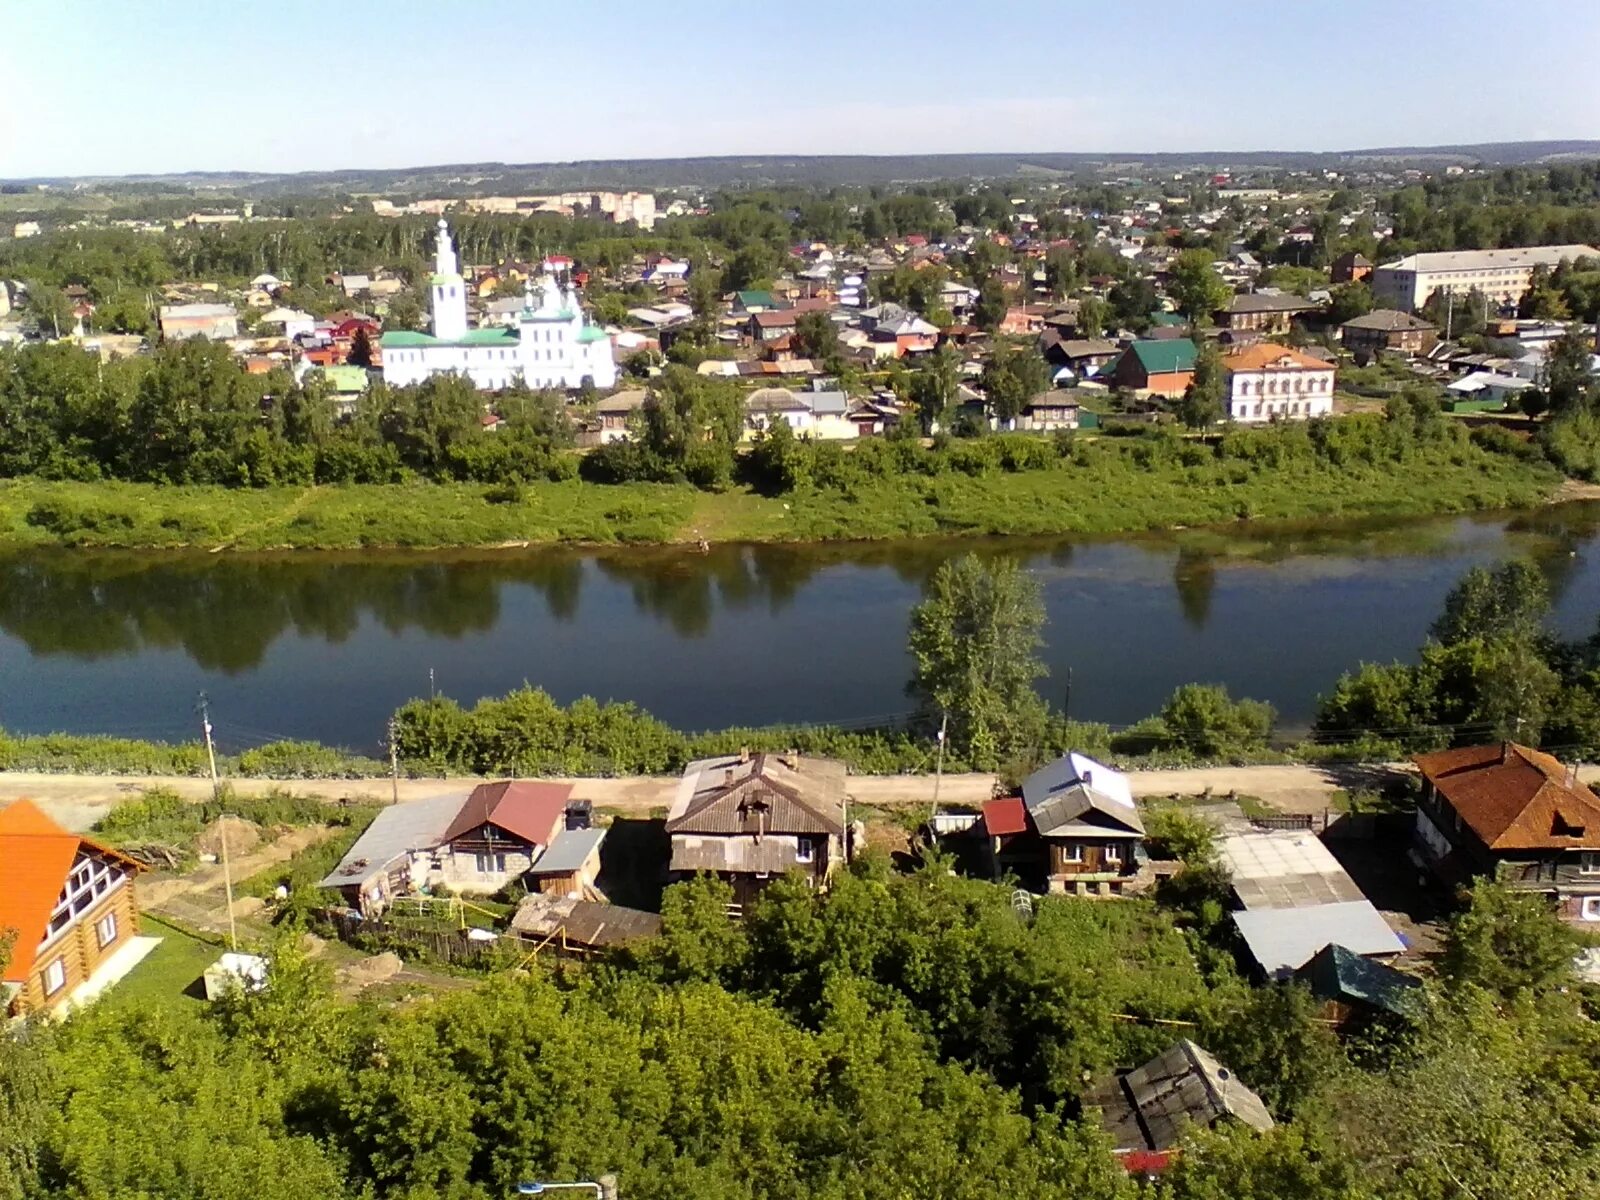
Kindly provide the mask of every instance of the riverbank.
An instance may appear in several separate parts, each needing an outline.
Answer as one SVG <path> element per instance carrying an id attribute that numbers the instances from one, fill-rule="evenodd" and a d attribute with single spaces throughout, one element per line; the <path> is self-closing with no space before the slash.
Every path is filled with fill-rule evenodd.
<path id="1" fill-rule="evenodd" d="M 854 480 L 847 487 L 806 489 L 771 498 L 744 487 L 708 494 L 686 484 L 533 482 L 509 490 L 445 483 L 248 488 L 20 479 L 0 482 L 0 549 L 49 546 L 228 551 L 392 548 L 419 549 L 522 546 L 562 543 L 601 545 L 872 540 L 960 535 L 1114 534 L 1245 522 L 1442 515 L 1544 504 L 1563 494 L 1563 477 L 1545 462 L 1459 443 L 1419 449 L 1402 462 L 1332 462 L 1322 459 L 1246 463 L 1208 456 L 1140 464 L 1131 454 L 1109 450 L 1049 469 L 962 471 Z"/>

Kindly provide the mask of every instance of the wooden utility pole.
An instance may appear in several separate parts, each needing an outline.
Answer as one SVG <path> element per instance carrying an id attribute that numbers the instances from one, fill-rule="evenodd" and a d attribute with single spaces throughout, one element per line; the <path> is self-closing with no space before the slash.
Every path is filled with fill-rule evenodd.
<path id="1" fill-rule="evenodd" d="M 226 821 L 226 814 L 221 811 L 220 798 L 220 785 L 217 772 L 212 725 L 209 719 L 209 702 L 205 692 L 200 692 L 198 707 L 202 720 L 202 727 L 206 746 L 213 789 L 213 799 L 218 802 L 218 829 L 220 841 L 220 857 L 223 868 L 229 933 L 229 949 L 237 952 L 237 939 Z"/>
<path id="2" fill-rule="evenodd" d="M 940 727 L 937 734 L 938 749 L 936 764 L 936 774 L 932 805 L 932 833 L 935 840 L 937 839 L 937 818 L 939 811 L 939 796 L 942 779 L 942 768 L 947 734 L 948 712 L 942 714 Z"/>
<path id="3" fill-rule="evenodd" d="M 392 788 L 392 799 L 395 804 L 399 803 L 398 789 L 399 773 L 398 753 L 396 741 L 396 729 L 397 723 L 395 717 L 391 715 L 388 721 L 387 730 L 391 762 Z"/>

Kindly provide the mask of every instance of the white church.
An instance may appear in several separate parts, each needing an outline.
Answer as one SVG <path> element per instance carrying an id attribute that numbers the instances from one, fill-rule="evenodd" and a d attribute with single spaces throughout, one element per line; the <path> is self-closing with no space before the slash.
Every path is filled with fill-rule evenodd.
<path id="1" fill-rule="evenodd" d="M 431 278 L 432 334 L 388 330 L 380 339 L 384 382 L 394 386 L 412 385 L 438 373 L 459 372 L 470 378 L 478 388 L 488 390 L 511 386 L 519 379 L 530 388 L 577 389 L 587 380 L 600 391 L 615 387 L 617 376 L 610 339 L 604 330 L 587 322 L 570 281 L 565 290 L 549 275 L 537 285 L 529 279 L 523 308 L 512 327 L 468 328 L 467 291 L 444 218 L 439 219 L 435 271 Z"/>

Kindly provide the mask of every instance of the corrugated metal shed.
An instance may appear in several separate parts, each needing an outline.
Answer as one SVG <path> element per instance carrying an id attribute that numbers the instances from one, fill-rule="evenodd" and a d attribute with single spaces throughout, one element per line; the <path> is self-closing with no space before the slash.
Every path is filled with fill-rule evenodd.
<path id="1" fill-rule="evenodd" d="M 598 849 L 605 838 L 606 830 L 601 827 L 575 830 L 564 830 L 558 834 L 548 848 L 534 863 L 530 873 L 536 875 L 565 874 L 579 871 Z"/>
<path id="2" fill-rule="evenodd" d="M 455 793 L 394 805 L 382 809 L 333 870 L 317 886 L 327 888 L 360 887 L 375 876 L 384 873 L 395 860 L 416 850 L 430 849 L 440 844 L 451 821 L 463 805 L 463 797 Z"/>
<path id="3" fill-rule="evenodd" d="M 1233 914 L 1234 921 L 1250 953 L 1266 977 L 1279 980 L 1292 974 L 1324 947 L 1334 942 L 1361 956 L 1398 955 L 1406 948 L 1370 901 L 1362 900 L 1294 908 L 1249 910 Z"/>
<path id="4" fill-rule="evenodd" d="M 1318 837 L 1311 832 L 1262 830 L 1222 837 L 1218 855 L 1231 874 L 1233 891 L 1246 909 L 1283 909 L 1365 900 L 1365 896 Z"/>

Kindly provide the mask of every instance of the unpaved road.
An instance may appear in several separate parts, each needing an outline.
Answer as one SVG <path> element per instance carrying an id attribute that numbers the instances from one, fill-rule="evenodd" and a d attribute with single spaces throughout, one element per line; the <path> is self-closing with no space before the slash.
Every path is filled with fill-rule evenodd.
<path id="1" fill-rule="evenodd" d="M 1219 797 L 1233 791 L 1258 797 L 1283 811 L 1321 812 L 1334 789 L 1375 783 L 1397 767 L 1254 766 L 1130 772 L 1129 778 L 1135 795 L 1196 795 L 1209 789 Z M 66 827 L 84 831 L 115 803 L 149 787 L 166 787 L 197 801 L 211 792 L 208 779 L 182 777 L 114 776 L 0 772 L 0 805 L 21 797 L 30 797 Z M 572 778 L 575 797 L 591 800 L 597 808 L 629 814 L 646 814 L 669 805 L 677 777 Z M 338 800 L 366 798 L 388 801 L 394 789 L 387 779 L 312 779 L 285 781 L 234 779 L 228 781 L 239 793 L 256 794 L 276 788 Z M 849 790 L 855 802 L 877 806 L 931 804 L 934 793 L 934 776 L 853 776 Z M 939 786 L 940 804 L 973 805 L 991 797 L 995 778 L 985 774 L 946 774 Z M 458 778 L 401 779 L 397 793 L 402 802 L 446 794 L 464 794 L 479 780 Z M 1585 779 L 1600 780 L 1600 769 L 1585 768 Z"/>

